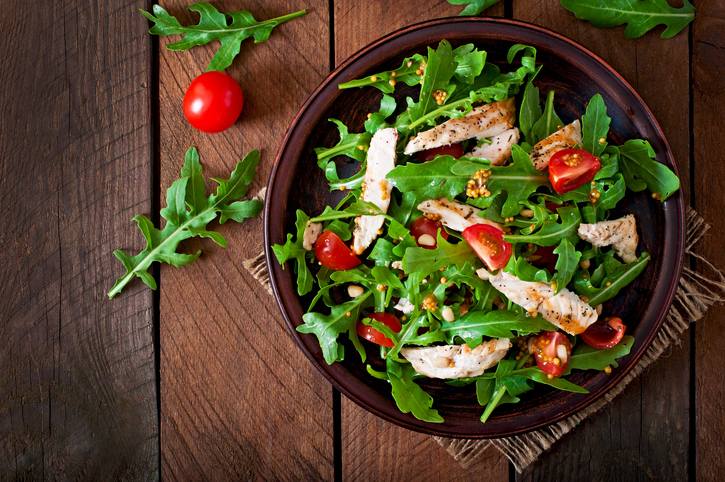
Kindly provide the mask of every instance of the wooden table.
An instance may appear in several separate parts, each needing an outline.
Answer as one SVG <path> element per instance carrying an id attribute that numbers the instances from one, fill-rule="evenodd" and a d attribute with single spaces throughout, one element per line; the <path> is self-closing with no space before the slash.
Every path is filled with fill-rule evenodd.
<path id="1" fill-rule="evenodd" d="M 204 135 L 187 125 L 180 109 L 183 93 L 193 78 L 204 71 L 216 45 L 180 52 L 166 51 L 169 38 L 152 38 L 138 8 L 151 9 L 149 1 L 121 0 L 89 2 L 8 0 L 0 12 L 0 106 L 0 281 L 0 479 L 115 479 L 444 480 L 715 480 L 721 477 L 725 431 L 725 359 L 720 351 L 724 316 L 717 307 L 612 404 L 563 439 L 526 472 L 517 476 L 503 456 L 493 452 L 465 470 L 430 437 L 408 431 L 379 419 L 339 395 L 303 355 L 294 342 L 273 299 L 242 264 L 261 251 L 262 218 L 218 227 L 230 244 L 223 250 L 209 240 L 185 242 L 185 252 L 205 252 L 193 266 L 154 268 L 159 290 L 154 293 L 137 279 L 112 301 L 105 294 L 123 270 L 112 250 L 140 251 L 145 243 L 130 218 L 141 212 L 158 222 L 167 187 L 178 176 L 186 148 L 197 145 L 207 177 L 225 177 L 244 153 L 259 148 L 262 160 L 251 193 L 265 186 L 280 139 L 298 107 L 333 67 L 374 39 L 411 23 L 458 14 L 461 9 L 442 0 L 367 1 L 349 0 L 220 0 L 213 2 L 221 11 L 248 9 L 260 20 L 307 8 L 308 15 L 278 27 L 266 43 L 254 45 L 248 40 L 229 71 L 246 93 L 242 118 L 224 134 Z M 723 268 L 725 224 L 720 221 L 725 180 L 725 3 L 699 0 L 696 22 L 671 40 L 659 39 L 660 29 L 634 41 L 623 38 L 623 28 L 596 29 L 562 9 L 556 0 L 533 2 L 504 0 L 486 13 L 542 25 L 584 44 L 616 68 L 642 96 L 660 121 L 676 155 L 686 201 L 714 225 L 697 250 Z M 196 21 L 184 0 L 161 3 L 185 25 Z"/>

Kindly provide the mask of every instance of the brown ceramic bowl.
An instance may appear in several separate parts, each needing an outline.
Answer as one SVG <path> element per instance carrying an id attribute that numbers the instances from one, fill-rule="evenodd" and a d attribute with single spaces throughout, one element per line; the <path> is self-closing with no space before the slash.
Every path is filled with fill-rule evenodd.
<path id="1" fill-rule="evenodd" d="M 270 245 L 285 242 L 286 233 L 293 232 L 296 208 L 314 216 L 341 199 L 344 193 L 330 193 L 323 173 L 317 167 L 313 147 L 334 145 L 338 139 L 337 128 L 326 119 L 339 118 L 354 132 L 362 132 L 366 113 L 377 111 L 382 94 L 374 88 L 338 90 L 339 83 L 398 67 L 404 58 L 447 39 L 455 46 L 471 42 L 488 53 L 487 60 L 499 64 L 504 72 L 511 69 L 505 65 L 506 52 L 513 43 L 524 43 L 538 48 L 537 62 L 545 64 L 536 81 L 542 95 L 550 89 L 557 90 L 556 109 L 563 121 L 569 122 L 583 114 L 585 102 L 598 92 L 604 97 L 611 119 L 610 140 L 617 145 L 631 138 L 647 139 L 654 148 L 658 160 L 677 172 L 672 153 L 659 125 L 641 98 L 623 78 L 596 55 L 565 37 L 536 26 L 511 20 L 455 18 L 431 21 L 402 29 L 371 44 L 348 59 L 315 90 L 296 115 L 281 144 L 269 182 L 265 218 L 265 246 L 271 282 L 280 308 L 293 335 L 307 356 L 335 387 L 361 406 L 381 417 L 406 428 L 430 434 L 455 437 L 490 438 L 518 434 L 553 423 L 588 406 L 620 381 L 642 356 L 664 319 L 676 290 L 684 253 L 684 221 L 682 197 L 678 192 L 663 203 L 655 201 L 645 192 L 637 194 L 629 192 L 613 216 L 632 212 L 638 221 L 640 237 L 639 251 L 648 251 L 653 257 L 644 273 L 605 307 L 606 313 L 622 317 L 636 341 L 629 355 L 621 359 L 611 375 L 595 371 L 576 371 L 568 379 L 590 391 L 586 395 L 557 391 L 540 385 L 523 395 L 520 403 L 500 406 L 484 425 L 478 420 L 483 410 L 477 403 L 473 388 L 451 388 L 439 380 L 423 379 L 420 384 L 435 400 L 434 406 L 446 421 L 440 424 L 423 422 L 399 411 L 391 395 L 389 383 L 370 377 L 350 343 L 346 341 L 346 361 L 326 365 L 315 336 L 299 334 L 295 329 L 300 324 L 312 295 L 301 298 L 296 294 L 296 279 L 290 266 L 284 270 L 275 260 Z M 405 88 L 395 90 L 397 100 L 416 93 Z M 379 360 L 377 347 L 369 346 L 368 359 L 373 362 Z M 350 163 L 346 176 L 357 170 L 356 163 Z"/>

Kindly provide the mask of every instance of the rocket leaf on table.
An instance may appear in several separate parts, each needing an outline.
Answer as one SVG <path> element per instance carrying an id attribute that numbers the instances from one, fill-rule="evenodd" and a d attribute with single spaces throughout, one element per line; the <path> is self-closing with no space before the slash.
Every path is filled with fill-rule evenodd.
<path id="1" fill-rule="evenodd" d="M 222 44 L 210 62 L 207 71 L 221 71 L 229 67 L 240 50 L 241 42 L 250 37 L 254 37 L 256 44 L 267 40 L 274 27 L 289 20 L 307 14 L 304 10 L 283 16 L 259 22 L 255 20 L 250 12 L 242 10 L 225 14 L 220 12 L 207 2 L 198 2 L 188 6 L 189 10 L 200 13 L 200 20 L 198 25 L 182 26 L 176 18 L 168 13 L 160 5 L 154 5 L 152 14 L 141 9 L 141 13 L 154 23 L 149 33 L 157 35 L 163 35 L 186 34 L 181 40 L 167 45 L 167 49 L 175 51 L 186 50 L 194 46 L 203 45 L 216 40 Z"/>
<path id="2" fill-rule="evenodd" d="M 499 2 L 501 0 L 448 0 L 449 3 L 453 5 L 467 5 L 464 9 L 458 16 L 476 16 L 480 14 L 485 10 L 490 7 Z"/>
<path id="3" fill-rule="evenodd" d="M 202 168 L 196 148 L 192 147 L 187 151 L 181 175 L 167 190 L 167 207 L 161 210 L 161 216 L 167 221 L 163 230 L 156 229 L 145 215 L 138 215 L 132 219 L 137 222 L 147 244 L 146 248 L 133 258 L 121 250 L 114 251 L 114 255 L 121 261 L 126 269 L 126 274 L 119 278 L 108 293 L 109 298 L 114 298 L 134 276 L 140 277 L 151 289 L 156 289 L 156 284 L 148 269 L 154 261 L 165 262 L 177 267 L 193 263 L 202 251 L 189 255 L 176 252 L 180 241 L 196 236 L 210 238 L 222 246 L 226 246 L 226 240 L 220 233 L 207 230 L 207 224 L 213 220 L 220 214 L 220 225 L 230 219 L 240 222 L 249 217 L 257 216 L 263 205 L 259 200 L 240 201 L 232 202 L 246 195 L 248 185 L 252 182 L 259 159 L 258 151 L 252 151 L 239 162 L 228 180 L 214 179 L 218 184 L 217 193 L 206 197 L 205 186 L 202 176 Z"/>
<path id="4" fill-rule="evenodd" d="M 684 0 L 684 5 L 680 8 L 671 7 L 666 0 L 596 0 L 561 0 L 562 6 L 575 14 L 577 18 L 589 21 L 596 27 L 613 27 L 627 24 L 623 34 L 628 38 L 636 38 L 641 36 L 658 25 L 663 24 L 667 26 L 661 36 L 663 38 L 671 38 L 688 25 L 694 18 L 696 10 L 688 0 Z"/>

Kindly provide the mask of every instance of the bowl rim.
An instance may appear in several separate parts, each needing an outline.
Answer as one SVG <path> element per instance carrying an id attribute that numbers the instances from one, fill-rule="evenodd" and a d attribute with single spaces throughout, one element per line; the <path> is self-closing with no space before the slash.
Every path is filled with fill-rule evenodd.
<path id="1" fill-rule="evenodd" d="M 272 224 L 270 213 L 273 200 L 278 194 L 275 190 L 280 165 L 291 138 L 307 109 L 330 84 L 340 82 L 339 76 L 352 64 L 389 42 L 417 31 L 441 26 L 465 24 L 487 24 L 509 26 L 549 36 L 558 41 L 566 43 L 608 71 L 638 102 L 654 129 L 655 136 L 661 140 L 664 153 L 674 173 L 679 177 L 677 165 L 669 143 L 661 127 L 649 107 L 634 88 L 612 67 L 600 57 L 575 41 L 541 26 L 517 20 L 498 18 L 449 17 L 416 23 L 394 31 L 372 42 L 349 57 L 330 73 L 308 97 L 296 113 L 286 131 L 276 155 L 267 186 L 267 194 L 264 207 L 264 248 L 266 265 L 275 300 L 293 337 L 305 355 L 332 385 L 358 405 L 384 419 L 404 428 L 431 435 L 459 438 L 484 439 L 508 437 L 525 433 L 551 425 L 582 410 L 597 401 L 625 378 L 642 357 L 659 331 L 673 302 L 678 286 L 685 253 L 685 241 L 686 231 L 683 198 L 681 188 L 663 203 L 665 216 L 674 217 L 675 232 L 664 232 L 664 242 L 673 242 L 672 251 L 677 254 L 673 262 L 663 264 L 662 270 L 671 269 L 671 280 L 663 301 L 657 309 L 657 321 L 644 340 L 637 338 L 630 354 L 626 370 L 617 370 L 597 392 L 591 392 L 582 399 L 548 418 L 532 422 L 505 432 L 458 433 L 437 429 L 445 425 L 423 422 L 401 412 L 389 413 L 363 399 L 360 392 L 338 380 L 332 373 L 336 364 L 328 365 L 320 362 L 309 350 L 286 310 L 275 275 L 278 263 L 271 248 L 270 232 Z M 433 37 L 430 42 L 435 42 L 438 37 Z M 339 371 L 338 376 L 345 374 Z"/>

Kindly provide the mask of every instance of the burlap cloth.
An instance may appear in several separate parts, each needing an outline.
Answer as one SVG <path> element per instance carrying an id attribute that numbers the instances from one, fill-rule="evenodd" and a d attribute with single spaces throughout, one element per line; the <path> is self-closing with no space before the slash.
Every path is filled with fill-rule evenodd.
<path id="1" fill-rule="evenodd" d="M 663 324 L 649 348 L 623 380 L 595 402 L 584 409 L 559 422 L 525 434 L 506 438 L 481 440 L 432 437 L 466 469 L 487 450 L 498 449 L 510 460 L 519 473 L 561 438 L 585 419 L 593 415 L 608 404 L 623 391 L 625 387 L 661 356 L 672 343 L 680 344 L 680 336 L 691 324 L 701 319 L 710 306 L 725 299 L 725 276 L 707 260 L 693 252 L 693 248 L 711 227 L 693 210 L 688 207 L 686 217 L 687 227 L 686 254 L 697 259 L 698 272 L 689 269 L 689 260 L 686 256 L 675 298 Z M 244 267 L 272 294 L 263 251 L 255 257 L 243 262 Z M 712 278 L 706 277 L 698 271 L 712 271 Z M 263 191 L 257 197 L 264 197 Z"/>

